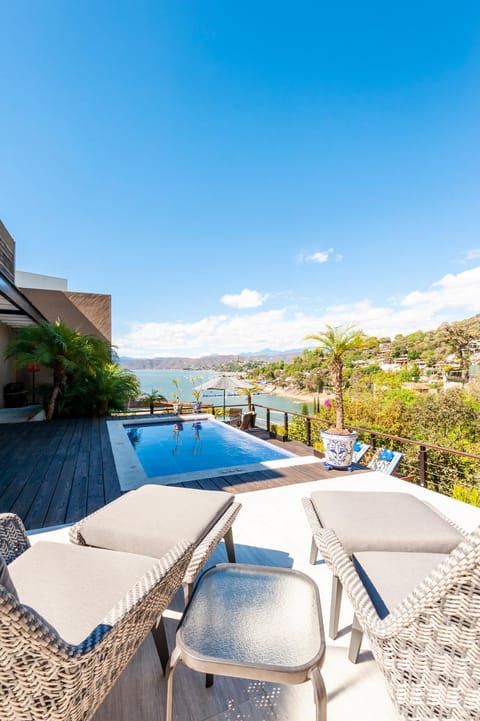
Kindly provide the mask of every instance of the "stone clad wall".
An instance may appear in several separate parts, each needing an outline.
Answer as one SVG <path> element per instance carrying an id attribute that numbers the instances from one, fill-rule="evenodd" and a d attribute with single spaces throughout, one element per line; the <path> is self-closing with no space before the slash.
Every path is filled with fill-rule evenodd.
<path id="1" fill-rule="evenodd" d="M 0 220 L 0 271 L 12 282 L 14 282 L 15 270 L 15 242 L 2 222 Z"/>
<path id="2" fill-rule="evenodd" d="M 81 293 L 67 291 L 21 288 L 22 292 L 40 311 L 51 323 L 60 318 L 72 329 L 77 329 L 83 333 L 94 335 L 111 342 L 111 296 L 103 294 Z"/>

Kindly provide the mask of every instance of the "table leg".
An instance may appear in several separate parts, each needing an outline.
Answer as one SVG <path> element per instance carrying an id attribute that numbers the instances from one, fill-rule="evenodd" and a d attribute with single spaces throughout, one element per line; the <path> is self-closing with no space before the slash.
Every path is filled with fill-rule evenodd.
<path id="1" fill-rule="evenodd" d="M 327 695 L 323 679 L 319 668 L 314 668 L 311 673 L 311 677 L 314 693 L 314 697 L 316 708 L 316 721 L 326 721 L 327 699 Z"/>
<path id="2" fill-rule="evenodd" d="M 167 664 L 165 675 L 166 692 L 165 699 L 165 721 L 173 721 L 173 674 L 176 666 L 181 657 L 181 654 L 177 647 L 175 647 Z"/>

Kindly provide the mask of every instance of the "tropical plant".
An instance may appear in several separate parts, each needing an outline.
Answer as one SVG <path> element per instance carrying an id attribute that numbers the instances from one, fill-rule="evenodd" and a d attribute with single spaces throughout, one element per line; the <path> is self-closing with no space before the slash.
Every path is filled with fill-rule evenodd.
<path id="1" fill-rule="evenodd" d="M 140 392 L 140 385 L 137 376 L 131 371 L 120 368 L 116 363 L 109 362 L 105 363 L 98 363 L 93 373 L 85 374 L 78 368 L 68 375 L 68 379 L 59 398 L 58 406 L 59 414 L 63 417 L 92 416 L 103 416 L 113 411 L 124 410 L 127 406 L 129 401 L 137 398 Z"/>
<path id="2" fill-rule="evenodd" d="M 143 403 L 147 403 L 149 406 L 150 414 L 154 414 L 155 403 L 158 401 L 165 401 L 167 400 L 164 395 L 160 393 L 157 389 L 152 389 L 150 393 L 143 393 L 140 399 Z"/>
<path id="3" fill-rule="evenodd" d="M 248 412 L 252 413 L 254 409 L 252 401 L 252 394 L 255 392 L 259 392 L 258 386 L 254 385 L 252 388 L 238 388 L 236 392 L 240 395 L 245 395 L 247 398 L 247 404 Z"/>
<path id="4" fill-rule="evenodd" d="M 94 374 L 96 366 L 100 363 L 110 362 L 110 345 L 96 337 L 82 334 L 76 330 L 71 330 L 61 319 L 51 323 L 46 321 L 39 324 L 25 327 L 18 330 L 15 338 L 8 346 L 5 353 L 6 358 L 15 358 L 16 363 L 19 368 L 26 368 L 31 363 L 35 363 L 45 368 L 52 370 L 53 379 L 52 390 L 48 403 L 46 416 L 48 421 L 52 419 L 58 397 L 67 381 L 68 374 L 80 368 L 85 376 Z"/>
<path id="5" fill-rule="evenodd" d="M 202 391 L 195 388 L 194 388 L 192 392 L 192 395 L 196 403 L 199 403 L 200 399 L 202 395 Z M 201 376 L 193 376 L 189 379 L 193 386 L 203 381 Z"/>
<path id="6" fill-rule="evenodd" d="M 174 385 L 175 389 L 173 396 L 173 400 L 176 402 L 180 401 L 182 389 L 180 387 L 180 382 L 177 378 L 173 378 L 175 379 L 172 379 L 172 384 Z"/>
<path id="7" fill-rule="evenodd" d="M 331 376 L 335 399 L 336 423 L 334 428 L 330 429 L 336 433 L 345 433 L 344 416 L 343 383 L 343 377 L 344 359 L 347 352 L 359 349 L 362 345 L 364 338 L 363 333 L 351 325 L 345 326 L 333 326 L 327 325 L 326 330 L 318 334 L 306 335 L 305 340 L 316 340 L 321 345 L 317 348 L 326 356 Z"/>

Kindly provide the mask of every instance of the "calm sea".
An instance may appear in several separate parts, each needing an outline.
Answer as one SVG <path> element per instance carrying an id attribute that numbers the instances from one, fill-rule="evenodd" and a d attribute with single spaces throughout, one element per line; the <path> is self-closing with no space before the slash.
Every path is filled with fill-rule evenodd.
<path id="1" fill-rule="evenodd" d="M 172 399 L 176 389 L 172 381 L 177 378 L 181 390 L 180 395 L 182 400 L 189 402 L 193 400 L 192 392 L 194 387 L 219 374 L 213 371 L 146 370 L 136 370 L 135 373 L 140 381 L 142 391 L 146 393 L 156 390 L 163 394 L 168 399 Z M 278 396 L 264 393 L 255 393 L 251 399 L 255 402 L 281 410 L 301 412 L 303 403 Z M 203 392 L 202 397 L 204 401 L 208 401 L 221 406 L 223 402 L 223 391 L 208 390 Z M 227 403 L 237 404 L 247 400 L 244 395 L 237 395 L 227 392 L 226 397 Z M 279 422 L 280 418 L 271 417 L 273 422 Z M 256 412 L 261 416 L 261 408 Z M 310 405 L 309 411 L 313 410 Z"/>

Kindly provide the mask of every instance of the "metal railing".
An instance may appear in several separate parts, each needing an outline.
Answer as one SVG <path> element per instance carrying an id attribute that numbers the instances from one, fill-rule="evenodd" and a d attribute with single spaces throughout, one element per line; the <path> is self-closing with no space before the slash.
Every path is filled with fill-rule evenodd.
<path id="1" fill-rule="evenodd" d="M 404 453 L 400 468 L 400 474 L 406 479 L 428 488 L 480 506 L 480 455 L 470 453 L 370 429 L 349 425 L 347 426 L 359 434 L 359 438 L 371 446 L 370 450 L 362 461 L 362 465 L 367 465 L 376 448 L 384 447 Z M 328 427 L 328 422 L 317 417 L 255 403 L 256 426 L 262 428 L 283 441 L 296 440 L 320 451 L 323 450 L 320 432 Z M 154 414 L 170 414 L 174 411 L 173 402 L 162 402 L 154 405 Z M 223 405 L 202 403 L 201 411 L 215 415 L 223 415 Z M 127 414 L 132 415 L 150 413 L 149 406 L 138 408 L 129 408 Z M 191 413 L 193 409 L 191 403 L 183 403 L 183 413 Z M 246 404 L 226 403 L 227 408 L 240 407 L 246 410 Z"/>
<path id="2" fill-rule="evenodd" d="M 404 453 L 400 469 L 404 477 L 424 487 L 480 505 L 480 455 L 374 430 L 348 424 L 348 427 L 358 433 L 360 440 L 370 444 L 371 448 L 362 463 L 367 465 L 376 448 L 384 447 Z M 265 406 L 256 403 L 257 425 L 262 427 L 282 440 L 296 440 L 318 449 L 323 450 L 320 432 L 330 426 L 328 422 L 317 417 Z"/>

